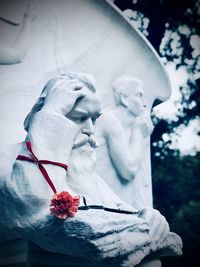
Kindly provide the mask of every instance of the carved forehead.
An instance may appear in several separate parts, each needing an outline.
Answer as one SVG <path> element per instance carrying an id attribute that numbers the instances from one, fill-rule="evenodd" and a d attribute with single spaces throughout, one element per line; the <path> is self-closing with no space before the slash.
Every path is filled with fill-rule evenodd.
<path id="1" fill-rule="evenodd" d="M 87 90 L 85 96 L 82 98 L 77 100 L 74 106 L 72 111 L 74 112 L 78 112 L 79 114 L 79 111 L 84 112 L 89 114 L 93 114 L 100 113 L 101 111 L 101 105 L 99 97 L 97 93 L 95 92 L 93 92 L 88 89 Z"/>

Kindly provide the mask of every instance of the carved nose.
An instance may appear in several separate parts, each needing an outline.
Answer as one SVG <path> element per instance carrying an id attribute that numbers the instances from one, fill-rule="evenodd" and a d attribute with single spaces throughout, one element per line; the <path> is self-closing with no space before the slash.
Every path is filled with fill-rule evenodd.
<path id="1" fill-rule="evenodd" d="M 84 123 L 82 130 L 82 134 L 83 133 L 89 136 L 94 133 L 94 127 L 91 119 L 88 118 Z"/>

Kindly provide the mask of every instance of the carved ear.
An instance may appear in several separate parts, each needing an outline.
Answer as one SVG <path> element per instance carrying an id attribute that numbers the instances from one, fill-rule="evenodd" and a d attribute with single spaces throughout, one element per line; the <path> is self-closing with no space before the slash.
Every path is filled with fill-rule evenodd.
<path id="1" fill-rule="evenodd" d="M 124 94 L 121 94 L 120 97 L 120 101 L 122 105 L 122 106 L 127 107 L 128 105 L 128 96 Z"/>

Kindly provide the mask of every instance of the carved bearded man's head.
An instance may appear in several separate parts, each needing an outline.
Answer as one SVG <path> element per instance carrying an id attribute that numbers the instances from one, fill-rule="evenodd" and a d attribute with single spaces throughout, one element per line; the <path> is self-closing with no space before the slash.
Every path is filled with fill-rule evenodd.
<path id="1" fill-rule="evenodd" d="M 96 119 L 100 116 L 101 107 L 99 97 L 96 91 L 95 85 L 95 81 L 93 76 L 89 74 L 79 73 L 70 73 L 66 75 L 61 75 L 52 79 L 48 81 L 43 90 L 39 98 L 38 98 L 31 111 L 27 116 L 24 122 L 24 127 L 26 131 L 28 131 L 30 123 L 35 113 L 41 110 L 43 106 L 47 93 L 54 88 L 62 83 L 66 79 L 78 79 L 83 85 L 82 89 L 85 93 L 85 97 L 80 97 L 75 103 L 72 109 L 65 117 L 69 119 L 75 123 L 79 129 L 71 152 L 70 161 L 68 164 L 69 168 L 68 170 L 73 173 L 84 172 L 88 173 L 94 170 L 94 166 L 96 161 L 96 155 L 94 150 L 96 147 L 96 141 L 94 137 L 94 131 Z"/>

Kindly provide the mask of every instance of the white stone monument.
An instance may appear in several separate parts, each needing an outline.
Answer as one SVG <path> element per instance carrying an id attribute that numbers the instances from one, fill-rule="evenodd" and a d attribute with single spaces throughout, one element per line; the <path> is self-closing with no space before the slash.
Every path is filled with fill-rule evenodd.
<path id="1" fill-rule="evenodd" d="M 112 83 L 122 75 L 137 77 L 142 81 L 145 89 L 147 108 L 148 113 L 155 99 L 166 100 L 170 94 L 169 81 L 157 56 L 152 48 L 121 14 L 119 10 L 109 1 L 93 0 L 83 1 L 79 0 L 59 1 L 34 1 L 34 7 L 37 12 L 37 17 L 33 24 L 31 43 L 28 53 L 23 62 L 17 65 L 0 65 L 1 123 L 3 129 L 0 133 L 2 166 L 0 170 L 2 196 L 0 204 L 3 215 L 0 220 L 0 239 L 4 250 L 16 238 L 25 240 L 31 249 L 30 241 L 50 252 L 58 253 L 57 263 L 60 259 L 60 254 L 67 255 L 64 261 L 75 262 L 77 267 L 81 264 L 76 257 L 81 257 L 88 266 L 94 262 L 131 266 L 140 263 L 150 255 L 154 260 L 165 254 L 174 255 L 181 253 L 181 242 L 179 237 L 169 231 L 167 222 L 159 212 L 149 208 L 143 210 L 130 206 L 120 199 L 95 171 L 95 143 L 93 123 L 101 113 L 101 106 L 107 107 L 112 99 Z M 57 191 L 66 191 L 73 196 L 70 200 L 74 204 L 63 214 L 55 204 Z M 57 77 L 48 83 L 40 97 L 36 102 L 35 116 L 29 117 L 25 124 L 27 133 L 22 129 L 23 121 L 47 80 L 53 77 Z M 19 263 L 13 255 L 13 261 L 1 255 L 0 265 Z M 147 151 L 144 162 L 150 176 L 149 152 Z M 41 165 L 45 162 L 37 160 L 50 160 L 51 164 L 45 165 L 50 181 Z M 23 142 L 9 148 L 5 146 L 25 139 L 27 143 Z M 91 73 L 96 79 L 96 87 L 92 77 L 78 72 Z M 63 163 L 61 167 L 52 165 L 52 162 Z M 151 185 L 151 180 L 149 175 L 146 184 Z M 51 188 L 55 194 L 51 202 L 52 195 Z M 19 153 L 22 158 L 15 160 Z M 66 162 L 69 168 L 66 175 Z M 24 156 L 30 160 L 22 160 Z M 61 73 L 68 73 L 62 77 Z"/>

